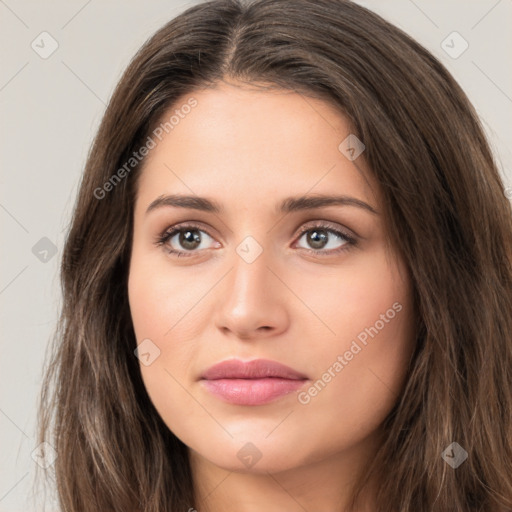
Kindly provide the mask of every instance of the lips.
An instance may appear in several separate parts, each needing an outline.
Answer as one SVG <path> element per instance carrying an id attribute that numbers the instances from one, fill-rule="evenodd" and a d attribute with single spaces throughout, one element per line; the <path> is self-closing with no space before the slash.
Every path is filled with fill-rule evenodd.
<path id="1" fill-rule="evenodd" d="M 213 366 L 203 373 L 201 377 L 208 380 L 229 379 L 253 379 L 268 378 L 278 378 L 296 380 L 308 379 L 307 377 L 291 368 L 271 360 L 259 359 L 246 362 L 236 359 L 232 359 L 224 361 Z"/>
<path id="2" fill-rule="evenodd" d="M 201 381 L 207 390 L 224 401 L 238 405 L 261 405 L 271 402 L 300 388 L 309 380 L 307 376 L 287 366 L 275 361 L 260 359 L 246 362 L 236 359 L 231 359 L 217 364 L 205 371 L 201 376 Z"/>

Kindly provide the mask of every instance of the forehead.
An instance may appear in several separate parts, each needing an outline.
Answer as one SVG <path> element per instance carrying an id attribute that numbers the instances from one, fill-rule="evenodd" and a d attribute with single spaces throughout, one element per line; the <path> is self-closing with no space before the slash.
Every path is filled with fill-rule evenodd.
<path id="1" fill-rule="evenodd" d="M 236 203 L 238 208 L 261 205 L 269 199 L 287 195 L 314 193 L 349 193 L 376 205 L 375 188 L 364 162 L 364 154 L 353 162 L 346 157 L 343 143 L 351 133 L 351 127 L 340 111 L 327 102 L 292 91 L 279 89 L 265 90 L 251 86 L 220 82 L 216 87 L 196 90 L 179 98 L 161 119 L 161 133 L 160 139 L 153 137 L 156 144 L 145 159 L 138 185 L 138 196 L 146 205 L 157 195 L 176 191 L 201 195 L 218 196 L 221 202 Z M 186 107 L 192 98 L 195 103 L 193 108 Z"/>

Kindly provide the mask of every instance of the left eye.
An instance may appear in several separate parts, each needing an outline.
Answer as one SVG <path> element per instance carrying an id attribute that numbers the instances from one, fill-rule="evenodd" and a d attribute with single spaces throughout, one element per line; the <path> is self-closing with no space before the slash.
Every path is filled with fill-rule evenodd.
<path id="1" fill-rule="evenodd" d="M 326 250 L 321 252 L 327 252 L 334 251 L 348 244 L 353 243 L 351 237 L 333 229 L 325 227 L 316 227 L 312 228 L 309 228 L 303 232 L 299 238 L 299 241 L 306 236 L 307 243 L 313 248 L 304 247 L 305 249 L 317 251 L 325 249 Z M 339 243 L 336 247 L 336 238 Z"/>

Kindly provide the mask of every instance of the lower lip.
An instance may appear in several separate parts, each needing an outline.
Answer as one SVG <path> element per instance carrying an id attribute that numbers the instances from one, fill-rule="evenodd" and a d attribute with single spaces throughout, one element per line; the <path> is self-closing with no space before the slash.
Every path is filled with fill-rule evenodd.
<path id="1" fill-rule="evenodd" d="M 296 390 L 303 386 L 306 380 L 296 380 L 281 378 L 263 378 L 259 379 L 228 379 L 206 380 L 202 381 L 209 391 L 227 402 L 238 405 L 260 405 L 265 404 Z"/>

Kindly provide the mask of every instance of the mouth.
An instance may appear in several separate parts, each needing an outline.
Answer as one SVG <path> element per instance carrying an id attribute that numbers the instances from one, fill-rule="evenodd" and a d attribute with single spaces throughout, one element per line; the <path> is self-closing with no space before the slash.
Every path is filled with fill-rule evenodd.
<path id="1" fill-rule="evenodd" d="M 309 380 L 307 376 L 289 367 L 270 360 L 261 359 L 245 362 L 235 359 L 231 359 L 222 362 L 211 367 L 201 375 L 201 382 L 208 391 L 223 401 L 237 405 L 261 405 L 272 402 L 288 394 L 301 388 Z"/>

